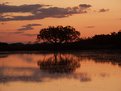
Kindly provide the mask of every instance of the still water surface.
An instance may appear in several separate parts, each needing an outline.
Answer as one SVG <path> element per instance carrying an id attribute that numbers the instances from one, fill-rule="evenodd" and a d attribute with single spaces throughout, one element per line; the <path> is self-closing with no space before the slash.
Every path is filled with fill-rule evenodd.
<path id="1" fill-rule="evenodd" d="M 73 53 L 47 53 L 19 54 L 0 54 L 0 91 L 121 91 L 121 54 L 117 53 L 87 52 L 81 52 L 75 53 L 77 52 Z"/>

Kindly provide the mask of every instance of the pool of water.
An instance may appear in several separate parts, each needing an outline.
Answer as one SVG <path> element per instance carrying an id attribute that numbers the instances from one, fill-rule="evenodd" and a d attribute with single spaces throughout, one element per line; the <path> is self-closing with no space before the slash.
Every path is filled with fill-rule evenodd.
<path id="1" fill-rule="evenodd" d="M 0 54 L 0 91 L 121 91 L 121 54 L 119 53 L 113 53 L 93 52 L 76 52 L 72 53 L 33 53 L 29 54 L 25 53 L 4 54 Z"/>

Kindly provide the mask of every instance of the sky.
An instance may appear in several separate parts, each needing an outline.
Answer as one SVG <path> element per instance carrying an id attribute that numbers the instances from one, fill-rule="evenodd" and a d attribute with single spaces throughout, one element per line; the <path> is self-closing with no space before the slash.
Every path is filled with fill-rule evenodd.
<path id="1" fill-rule="evenodd" d="M 24 42 L 22 43 L 32 42 L 36 41 L 36 36 L 42 28 L 44 28 L 50 26 L 54 26 L 61 25 L 65 26 L 69 25 L 74 27 L 75 29 L 81 33 L 81 38 L 85 38 L 93 36 L 96 34 L 108 34 L 112 32 L 118 32 L 121 28 L 121 0 L 0 0 L 0 42 L 14 43 L 15 42 Z"/>

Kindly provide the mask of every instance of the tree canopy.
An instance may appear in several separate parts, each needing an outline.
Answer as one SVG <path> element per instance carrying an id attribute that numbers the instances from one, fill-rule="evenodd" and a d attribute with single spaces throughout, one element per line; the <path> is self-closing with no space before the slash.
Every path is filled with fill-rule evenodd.
<path id="1" fill-rule="evenodd" d="M 66 27 L 60 26 L 55 27 L 53 26 L 49 26 L 48 28 L 44 28 L 40 30 L 39 35 L 38 33 L 37 38 L 40 42 L 41 41 L 49 43 L 62 43 L 75 42 L 79 40 L 80 38 L 80 32 L 76 31 L 75 28 L 74 28 L 71 26 L 64 26 Z"/>

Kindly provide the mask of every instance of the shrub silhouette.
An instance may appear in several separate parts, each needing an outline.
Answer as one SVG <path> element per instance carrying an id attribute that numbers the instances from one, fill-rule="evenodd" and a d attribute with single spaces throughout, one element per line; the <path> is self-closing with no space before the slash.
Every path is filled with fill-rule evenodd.
<path id="1" fill-rule="evenodd" d="M 37 35 L 37 39 L 40 41 L 46 42 L 49 43 L 56 43 L 54 44 L 61 43 L 65 43 L 74 42 L 78 41 L 80 37 L 80 33 L 79 32 L 75 30 L 76 29 L 70 26 L 64 26 L 66 27 L 60 26 L 55 27 L 53 26 L 49 26 L 51 27 L 41 29 L 40 33 Z"/>

